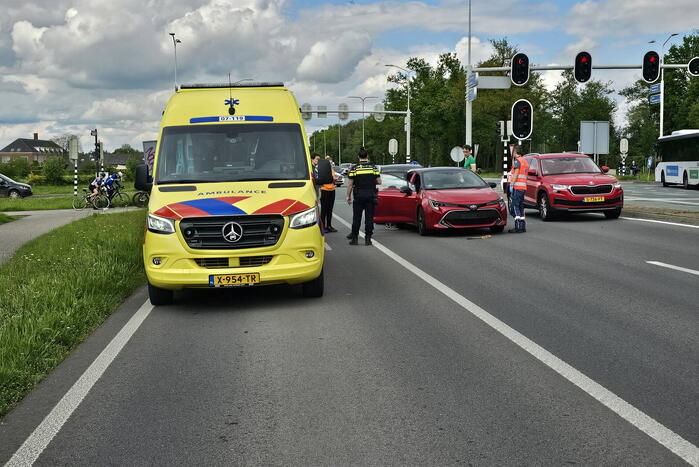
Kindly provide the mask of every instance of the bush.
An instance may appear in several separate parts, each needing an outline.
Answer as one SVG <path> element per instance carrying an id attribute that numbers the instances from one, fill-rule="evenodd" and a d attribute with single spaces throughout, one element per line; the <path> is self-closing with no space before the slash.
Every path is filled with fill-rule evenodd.
<path id="1" fill-rule="evenodd" d="M 58 156 L 48 158 L 44 162 L 42 172 L 47 184 L 56 185 L 64 184 L 65 182 L 63 177 L 65 172 L 64 167 L 65 163 L 62 157 Z"/>
<path id="2" fill-rule="evenodd" d="M 124 181 L 135 181 L 135 172 L 137 166 L 143 163 L 142 157 L 136 156 L 131 156 L 127 161 L 126 165 L 127 167 L 124 173 Z"/>
<path id="3" fill-rule="evenodd" d="M 31 173 L 28 178 L 27 183 L 33 186 L 44 185 L 46 184 L 46 180 L 44 176 Z"/>
<path id="4" fill-rule="evenodd" d="M 30 174 L 30 165 L 28 161 L 23 157 L 14 157 L 12 160 L 6 163 L 0 163 L 0 173 L 14 179 L 26 177 Z"/>

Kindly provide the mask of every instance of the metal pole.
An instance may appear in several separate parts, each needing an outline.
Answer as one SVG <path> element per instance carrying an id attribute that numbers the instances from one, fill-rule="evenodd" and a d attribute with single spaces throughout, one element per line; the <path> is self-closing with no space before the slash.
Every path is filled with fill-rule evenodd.
<path id="1" fill-rule="evenodd" d="M 78 184 L 78 157 L 76 153 L 76 158 L 74 164 L 74 196 L 77 196 L 78 190 L 77 192 Z"/>
<path id="2" fill-rule="evenodd" d="M 467 61 L 468 59 L 466 74 L 466 93 L 465 116 L 465 144 L 472 145 L 472 103 L 469 98 L 469 86 L 470 78 L 472 73 L 471 54 L 471 0 L 469 0 L 468 13 L 468 52 Z"/>
<path id="3" fill-rule="evenodd" d="M 323 130 L 323 134 L 324 152 L 324 157 L 328 156 L 327 155 L 327 151 L 326 136 L 326 129 Z"/>
<path id="4" fill-rule="evenodd" d="M 338 165 L 342 163 L 341 160 L 341 128 L 342 124 L 338 125 Z"/>
<path id="5" fill-rule="evenodd" d="M 410 107 L 410 88 L 409 75 L 406 76 L 407 98 L 407 117 L 408 121 L 406 123 L 406 161 L 409 163 L 411 159 L 411 123 L 410 118 L 411 114 Z"/>
<path id="6" fill-rule="evenodd" d="M 174 73 L 174 78 L 175 92 L 177 92 L 177 43 L 181 41 L 175 37 L 175 33 L 170 33 L 168 34 L 172 37 L 174 49 L 174 66 L 175 64 Z"/>
<path id="7" fill-rule="evenodd" d="M 365 99 L 367 98 L 362 98 L 362 147 L 365 147 L 365 135 L 364 124 L 365 116 L 364 112 L 365 108 Z"/>

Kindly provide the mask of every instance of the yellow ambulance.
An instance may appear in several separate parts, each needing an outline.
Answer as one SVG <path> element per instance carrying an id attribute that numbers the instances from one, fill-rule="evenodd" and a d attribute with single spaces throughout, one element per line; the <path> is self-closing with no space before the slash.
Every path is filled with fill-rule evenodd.
<path id="1" fill-rule="evenodd" d="M 299 108 L 293 94 L 280 83 L 243 83 L 239 85 L 219 84 L 182 85 L 170 99 L 163 114 L 152 174 L 152 182 L 143 252 L 150 299 L 154 305 L 165 305 L 173 302 L 173 291 L 188 288 L 252 286 L 275 284 L 302 284 L 303 296 L 318 297 L 323 295 L 324 238 L 319 223 L 319 211 L 310 158 Z M 146 185 L 144 167 L 137 172 L 137 187 Z"/>

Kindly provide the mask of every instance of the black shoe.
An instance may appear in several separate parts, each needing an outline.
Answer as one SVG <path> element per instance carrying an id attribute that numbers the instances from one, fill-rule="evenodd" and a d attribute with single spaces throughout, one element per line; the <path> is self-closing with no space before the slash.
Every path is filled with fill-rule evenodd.
<path id="1" fill-rule="evenodd" d="M 326 232 L 333 233 L 338 231 L 338 230 L 332 227 L 327 227 L 326 230 Z"/>
<path id="2" fill-rule="evenodd" d="M 525 232 L 521 230 L 516 228 L 513 228 L 508 230 L 508 233 L 522 233 Z"/>
<path id="3" fill-rule="evenodd" d="M 352 235 L 351 233 L 347 235 L 346 238 L 351 240 L 352 239 Z"/>
<path id="4" fill-rule="evenodd" d="M 369 246 L 373 245 L 371 238 L 372 237 L 365 237 L 365 245 Z"/>
<path id="5" fill-rule="evenodd" d="M 358 245 L 358 241 L 357 238 L 352 238 L 349 243 L 351 245 Z"/>

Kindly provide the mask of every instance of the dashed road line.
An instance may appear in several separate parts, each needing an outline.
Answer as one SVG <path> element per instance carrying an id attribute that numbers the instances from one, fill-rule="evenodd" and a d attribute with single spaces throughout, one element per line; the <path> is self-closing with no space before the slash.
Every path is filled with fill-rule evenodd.
<path id="1" fill-rule="evenodd" d="M 646 261 L 646 263 L 675 270 L 699 276 L 699 271 L 691 269 L 673 265 L 657 261 Z"/>
<path id="2" fill-rule="evenodd" d="M 623 217 L 622 215 L 621 219 L 637 221 L 654 223 L 670 225 L 684 227 L 699 229 L 699 226 L 695 225 L 686 224 L 655 220 L 650 219 L 646 219 L 627 217 Z"/>
<path id="3" fill-rule="evenodd" d="M 374 247 L 433 287 L 515 344 L 594 398 L 602 404 L 687 462 L 692 465 L 699 465 L 699 448 L 607 389 L 503 322 L 443 283 L 395 253 L 372 238 Z M 346 227 L 351 228 L 351 224 L 337 215 L 332 215 Z M 359 236 L 364 236 L 362 231 Z"/>

